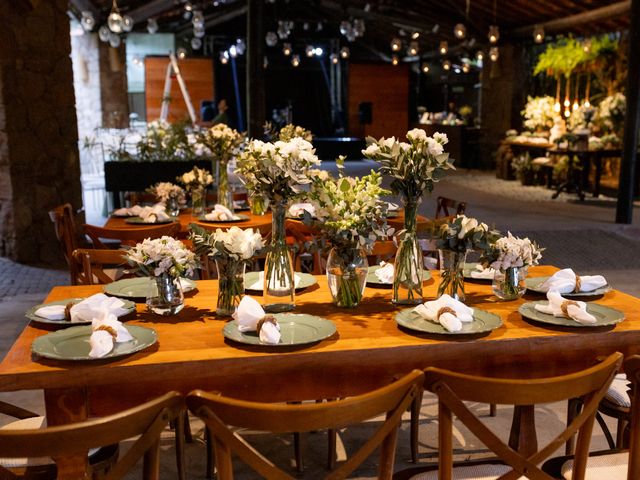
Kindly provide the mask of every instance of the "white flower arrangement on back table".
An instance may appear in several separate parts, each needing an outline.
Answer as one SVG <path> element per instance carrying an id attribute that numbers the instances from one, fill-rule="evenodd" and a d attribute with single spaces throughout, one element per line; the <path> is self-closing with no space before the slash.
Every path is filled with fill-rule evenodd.
<path id="1" fill-rule="evenodd" d="M 213 182 L 213 177 L 207 170 L 195 167 L 190 171 L 185 173 L 178 177 L 177 178 L 178 181 L 185 185 L 186 190 L 191 191 L 196 189 L 200 189 L 205 188 Z"/>
<path id="2" fill-rule="evenodd" d="M 554 109 L 555 99 L 549 96 L 537 97 L 529 97 L 524 109 L 521 113 L 525 119 L 524 126 L 531 131 L 542 130 L 549 131 L 554 125 L 555 119 L 560 116 Z"/>
<path id="3" fill-rule="evenodd" d="M 159 182 L 147 190 L 156 197 L 158 201 L 166 205 L 170 200 L 174 200 L 178 202 L 178 204 L 184 204 L 186 201 L 185 196 L 185 192 L 183 188 L 170 182 Z"/>
<path id="4" fill-rule="evenodd" d="M 507 236 L 502 237 L 492 244 L 482 257 L 482 262 L 485 267 L 489 267 L 499 271 L 505 271 L 509 268 L 520 268 L 538 265 L 542 255 L 543 248 L 540 248 L 536 242 L 532 242 L 529 238 L 521 238 L 513 236 L 509 231 Z"/>
<path id="5" fill-rule="evenodd" d="M 164 236 L 157 239 L 146 239 L 141 243 L 138 244 L 127 252 L 127 260 L 145 276 L 155 277 L 159 277 L 166 274 L 171 277 L 176 278 L 187 275 L 191 276 L 197 266 L 197 262 L 194 253 L 185 247 L 185 245 L 180 241 L 168 236 Z"/>

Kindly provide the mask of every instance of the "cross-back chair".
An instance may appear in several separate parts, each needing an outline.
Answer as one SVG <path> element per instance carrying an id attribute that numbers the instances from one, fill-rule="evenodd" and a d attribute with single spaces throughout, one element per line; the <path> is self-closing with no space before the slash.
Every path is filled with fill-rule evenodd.
<path id="1" fill-rule="evenodd" d="M 622 362 L 622 354 L 614 353 L 593 367 L 563 376 L 537 379 L 508 379 L 483 377 L 459 373 L 437 368 L 425 369 L 425 389 L 438 395 L 438 447 L 439 453 L 438 470 L 419 474 L 420 469 L 412 469 L 400 474 L 396 478 L 411 478 L 422 480 L 451 480 L 455 478 L 490 478 L 498 480 L 516 480 L 523 477 L 533 480 L 554 480 L 538 466 L 577 433 L 578 435 L 572 480 L 584 480 L 586 465 L 594 420 L 598 405 Z M 562 432 L 541 449 L 527 457 L 508 446 L 481 421 L 475 416 L 464 402 L 472 402 L 523 406 L 564 401 L 574 398 L 584 398 L 583 411 L 573 419 Z M 480 466 L 453 467 L 453 418 L 454 414 L 472 434 L 497 455 L 504 465 L 485 464 Z"/>
<path id="2" fill-rule="evenodd" d="M 437 199 L 437 203 L 435 217 L 437 219 L 457 215 L 461 215 L 465 213 L 467 205 L 466 202 L 459 201 L 445 197 L 439 196 Z"/>
<path id="3" fill-rule="evenodd" d="M 316 243 L 316 238 L 320 232 L 298 220 L 287 219 L 285 222 L 285 227 L 287 238 L 287 243 L 294 248 L 293 257 L 294 271 L 302 271 L 302 260 L 304 256 L 311 257 L 312 266 L 310 273 L 316 275 L 324 274 L 324 269 L 323 260 L 320 254 L 318 246 Z"/>
<path id="4" fill-rule="evenodd" d="M 375 242 L 372 249 L 371 253 L 367 254 L 368 260 L 370 265 L 374 265 L 379 263 L 381 260 L 388 261 L 394 258 L 397 250 L 397 246 L 393 240 L 381 240 Z"/>
<path id="5" fill-rule="evenodd" d="M 72 285 L 78 285 L 78 280 L 77 276 L 78 272 L 77 267 L 72 258 L 73 251 L 80 246 L 79 236 L 76 229 L 73 211 L 71 204 L 66 203 L 52 209 L 49 213 L 50 218 L 54 224 L 55 233 L 57 238 L 60 243 L 61 249 L 70 271 L 70 280 Z"/>
<path id="6" fill-rule="evenodd" d="M 0 456 L 4 458 L 60 457 L 69 456 L 86 456 L 89 449 L 111 445 L 133 437 L 139 436 L 130 449 L 115 462 L 103 478 L 105 480 L 115 480 L 123 478 L 140 459 L 144 457 L 143 479 L 148 480 L 159 479 L 159 446 L 160 434 L 172 419 L 176 417 L 183 403 L 183 398 L 178 392 L 171 392 L 149 402 L 113 415 L 72 424 L 36 429 L 19 429 L 0 430 Z M 18 478 L 8 469 L 0 466 L 0 478 Z"/>
<path id="7" fill-rule="evenodd" d="M 127 252 L 123 250 L 105 249 L 78 249 L 73 252 L 73 259 L 79 269 L 78 279 L 80 284 L 92 285 L 93 284 L 105 284 L 110 283 L 116 280 L 130 276 L 125 269 L 129 266 L 126 257 Z"/>
<path id="8" fill-rule="evenodd" d="M 369 393 L 331 402 L 304 404 L 271 404 L 233 399 L 214 393 L 194 391 L 187 398 L 187 404 L 190 410 L 204 421 L 213 438 L 218 479 L 229 480 L 233 479 L 232 454 L 236 455 L 263 478 L 295 480 L 294 477 L 277 467 L 253 448 L 241 437 L 231 430 L 230 426 L 246 428 L 275 433 L 301 432 L 343 427 L 359 423 L 384 413 L 386 419 L 373 436 L 351 457 L 327 475 L 328 479 L 344 479 L 380 446 L 379 478 L 390 479 L 392 474 L 398 426 L 403 413 L 421 391 L 424 377 L 422 372 L 415 370 L 392 384 Z"/>
<path id="9" fill-rule="evenodd" d="M 179 223 L 175 222 L 167 224 L 150 226 L 138 226 L 130 228 L 107 228 L 86 224 L 83 225 L 84 232 L 91 240 L 95 249 L 106 249 L 109 247 L 101 241 L 105 239 L 119 240 L 121 245 L 133 246 L 147 238 L 155 239 L 166 235 L 176 237 L 181 228 Z"/>

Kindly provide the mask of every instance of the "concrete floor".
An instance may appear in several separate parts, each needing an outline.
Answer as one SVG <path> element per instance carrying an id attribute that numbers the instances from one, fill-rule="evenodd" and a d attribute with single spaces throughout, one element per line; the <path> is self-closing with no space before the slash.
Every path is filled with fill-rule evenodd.
<path id="1" fill-rule="evenodd" d="M 583 204 L 565 193 L 557 200 L 550 200 L 551 192 L 540 187 L 521 187 L 519 183 L 497 180 L 489 173 L 470 171 L 456 171 L 437 184 L 432 195 L 422 202 L 420 213 L 433 217 L 437 195 L 468 202 L 467 213 L 504 231 L 511 230 L 514 234 L 530 236 L 546 248 L 542 263 L 573 267 L 584 274 L 603 273 L 615 288 L 640 297 L 640 254 L 640 208 L 636 206 L 634 225 L 615 225 L 615 203 L 610 199 L 588 199 Z M 4 355 L 27 323 L 23 312 L 34 304 L 42 301 L 52 286 L 69 282 L 65 271 L 19 265 L 0 258 L 0 357 Z M 432 462 L 437 458 L 436 437 L 436 405 L 434 397 L 426 394 L 421 415 L 420 446 L 420 462 Z M 251 432 L 248 437 L 266 454 L 283 468 L 292 468 L 293 445 L 291 436 L 270 436 Z M 321 478 L 325 473 L 326 435 L 320 432 L 306 435 L 306 478 Z M 563 426 L 566 413 L 565 404 L 542 405 L 537 409 L 538 433 L 541 445 Z M 202 439 L 202 424 L 196 420 L 191 420 L 196 442 L 187 446 L 187 462 L 189 478 L 203 478 L 205 472 L 204 459 L 205 451 Z M 485 448 L 461 426 L 456 425 L 455 441 L 456 457 L 461 460 L 489 455 Z M 339 459 L 352 451 L 377 425 L 376 419 L 366 424 L 341 432 L 338 448 Z M 0 393 L 0 398 L 39 412 L 43 411 L 42 392 L 37 392 Z M 499 406 L 497 418 L 486 417 L 487 405 L 474 405 L 474 410 L 485 417 L 488 425 L 495 428 L 506 440 L 512 409 Z M 163 439 L 162 479 L 176 479 L 172 432 L 167 432 Z M 399 439 L 396 469 L 409 468 L 408 423 L 404 422 Z M 347 162 L 347 174 L 361 176 L 377 166 L 374 162 Z M 355 474 L 356 478 L 375 478 L 375 458 L 371 457 Z M 592 447 L 595 451 L 605 446 L 600 429 L 596 425 Z M 238 478 L 258 478 L 254 473 L 239 465 Z M 140 470 L 136 469 L 127 478 L 140 478 Z M 0 418 L 0 423 L 7 423 L 9 418 Z"/>

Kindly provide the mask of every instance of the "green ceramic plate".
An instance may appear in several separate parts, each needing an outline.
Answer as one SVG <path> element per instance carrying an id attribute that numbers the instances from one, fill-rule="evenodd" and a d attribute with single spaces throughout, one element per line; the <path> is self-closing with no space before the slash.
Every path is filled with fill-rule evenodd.
<path id="1" fill-rule="evenodd" d="M 366 285 L 373 288 L 392 288 L 393 284 L 391 283 L 385 283 L 381 282 L 375 274 L 376 270 L 382 267 L 378 266 L 380 265 L 369 266 L 366 281 Z M 429 280 L 431 277 L 429 270 L 425 269 L 423 271 L 423 281 Z"/>
<path id="2" fill-rule="evenodd" d="M 149 284 L 154 280 L 149 277 L 137 277 L 133 278 L 119 280 L 105 285 L 104 289 L 104 293 L 121 298 L 146 298 L 148 294 Z M 196 285 L 194 281 L 186 278 L 181 278 L 181 284 L 185 293 L 189 292 L 195 289 Z"/>
<path id="3" fill-rule="evenodd" d="M 51 320 L 37 316 L 35 312 L 39 309 L 45 306 L 56 305 L 65 305 L 69 303 L 78 303 L 85 298 L 69 298 L 44 304 L 40 304 L 30 308 L 30 309 L 25 312 L 25 316 L 31 320 L 38 323 L 68 327 L 74 326 L 91 324 L 91 321 L 83 322 L 71 322 L 64 320 Z M 124 307 L 129 311 L 123 315 L 126 315 L 136 310 L 136 307 L 134 302 L 128 300 L 124 300 Z"/>
<path id="4" fill-rule="evenodd" d="M 242 214 L 235 214 L 236 219 L 228 220 L 207 220 L 204 215 L 198 217 L 198 221 L 206 223 L 235 223 L 244 222 L 250 220 L 250 217 L 246 215 Z"/>
<path id="5" fill-rule="evenodd" d="M 541 286 L 550 276 L 543 276 L 541 277 L 531 277 L 525 278 L 525 284 L 528 292 L 533 292 L 542 294 L 546 295 L 547 291 L 542 289 Z M 574 297 L 595 296 L 604 294 L 612 290 L 611 285 L 606 285 L 602 287 L 592 291 L 575 293 L 563 293 L 562 296 L 567 297 Z"/>
<path id="6" fill-rule="evenodd" d="M 260 272 L 246 272 L 244 277 L 245 287 L 245 291 L 249 292 L 253 292 L 262 293 L 264 288 L 256 289 L 248 288 L 256 283 L 259 279 Z M 300 280 L 295 290 L 301 290 L 309 287 L 317 283 L 316 279 L 313 275 L 306 273 L 299 272 L 295 272 L 295 275 L 299 276 Z"/>
<path id="7" fill-rule="evenodd" d="M 329 320 L 314 315 L 304 314 L 281 313 L 273 315 L 277 318 L 281 331 L 281 339 L 279 344 L 275 345 L 265 344 L 260 341 L 257 332 L 240 332 L 237 327 L 237 322 L 233 320 L 227 323 L 223 329 L 223 335 L 227 338 L 236 342 L 253 345 L 259 345 L 273 347 L 283 347 L 308 344 L 318 342 L 331 336 L 336 332 L 336 327 L 334 323 Z"/>
<path id="8" fill-rule="evenodd" d="M 413 307 L 398 312 L 395 317 L 397 323 L 405 328 L 421 332 L 433 334 L 456 335 L 475 334 L 489 332 L 502 326 L 502 320 L 498 315 L 479 309 L 473 307 L 474 315 L 474 321 L 462 324 L 462 330 L 458 332 L 450 332 L 441 325 L 423 318 L 413 311 Z"/>
<path id="9" fill-rule="evenodd" d="M 133 216 L 125 219 L 124 222 L 128 224 L 145 225 L 152 225 L 167 224 L 175 222 L 175 218 L 171 217 L 166 220 L 157 220 L 151 223 L 144 221 L 141 217 L 137 216 Z"/>
<path id="10" fill-rule="evenodd" d="M 98 358 L 93 358 L 88 355 L 91 349 L 89 342 L 92 331 L 91 326 L 80 326 L 56 331 L 37 338 L 32 342 L 32 353 L 38 356 L 51 359 L 76 361 L 99 360 L 117 358 L 137 352 L 157 342 L 157 334 L 155 330 L 141 326 L 127 325 L 126 327 L 134 338 L 131 342 L 114 343 L 114 349 L 104 357 Z"/>
<path id="11" fill-rule="evenodd" d="M 471 276 L 471 272 L 475 271 L 478 264 L 477 262 L 471 262 L 469 263 L 465 263 L 463 268 L 463 272 L 464 278 L 469 280 L 481 282 L 487 282 L 491 283 L 493 280 L 493 278 L 479 278 Z"/>
<path id="12" fill-rule="evenodd" d="M 562 317 L 558 317 L 540 312 L 534 309 L 536 304 L 547 305 L 549 301 L 537 301 L 535 302 L 529 302 L 521 305 L 518 311 L 524 317 L 539 322 L 560 326 L 579 327 L 591 328 L 612 325 L 623 321 L 625 317 L 624 313 L 618 310 L 594 303 L 587 303 L 587 312 L 596 317 L 596 323 L 592 324 L 583 324 L 568 318 Z"/>

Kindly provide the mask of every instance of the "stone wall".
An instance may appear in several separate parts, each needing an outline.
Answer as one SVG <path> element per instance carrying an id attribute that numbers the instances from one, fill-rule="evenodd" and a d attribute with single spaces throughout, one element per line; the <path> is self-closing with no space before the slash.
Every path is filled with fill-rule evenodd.
<path id="1" fill-rule="evenodd" d="M 129 125 L 129 112 L 127 86 L 125 41 L 116 49 L 112 48 L 108 43 L 99 42 L 100 74 L 102 117 L 103 126 L 109 128 L 127 128 Z"/>
<path id="2" fill-rule="evenodd" d="M 50 208 L 69 201 L 75 209 L 81 207 L 80 172 L 77 143 L 78 139 L 70 48 L 70 32 L 67 0 L 52 0 L 42 1 L 16 0 L 9 2 L 0 2 L 0 17 L 3 21 L 0 35 L 0 254 L 22 262 L 56 262 L 61 260 L 60 249 L 48 213 Z"/>

